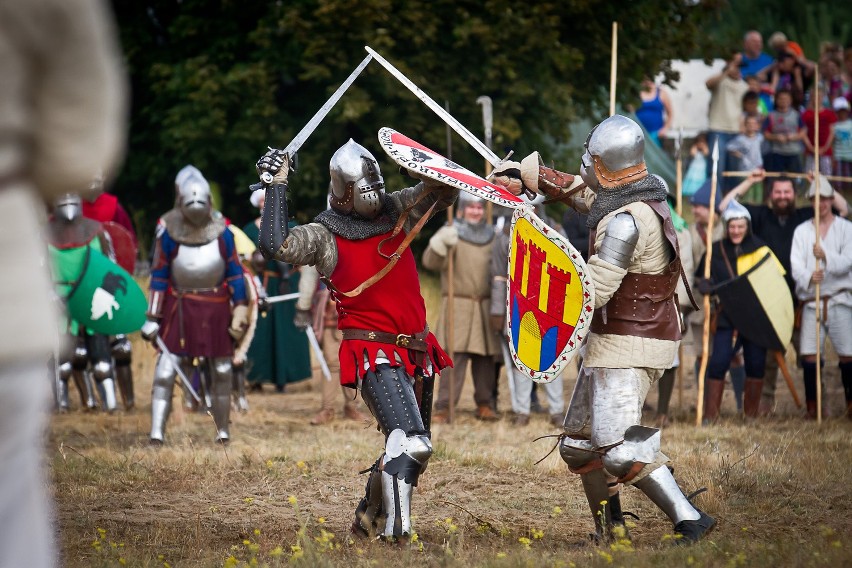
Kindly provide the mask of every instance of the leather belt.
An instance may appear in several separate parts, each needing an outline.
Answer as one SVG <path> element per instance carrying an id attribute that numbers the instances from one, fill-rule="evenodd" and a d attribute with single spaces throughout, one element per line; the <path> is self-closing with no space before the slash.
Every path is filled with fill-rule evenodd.
<path id="1" fill-rule="evenodd" d="M 428 326 L 424 331 L 413 335 L 397 334 L 386 332 L 356 329 L 345 329 L 341 330 L 343 340 L 359 340 L 370 341 L 393 345 L 412 350 L 426 352 L 428 351 L 428 345 L 425 339 L 428 333 Z"/>

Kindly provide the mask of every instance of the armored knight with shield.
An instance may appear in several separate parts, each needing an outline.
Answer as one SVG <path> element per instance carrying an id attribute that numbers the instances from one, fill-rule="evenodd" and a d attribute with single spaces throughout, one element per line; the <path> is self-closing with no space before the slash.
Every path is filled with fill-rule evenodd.
<path id="1" fill-rule="evenodd" d="M 435 375 L 452 363 L 426 325 L 426 314 L 414 258 L 407 245 L 431 215 L 453 203 L 458 192 L 428 179 L 413 187 L 388 194 L 376 159 L 367 149 L 351 140 L 335 152 L 330 163 L 330 209 L 319 214 L 313 222 L 287 230 L 286 186 L 290 157 L 282 150 L 270 150 L 257 164 L 258 172 L 268 187 L 261 225 L 259 248 L 269 258 L 294 264 L 315 266 L 327 283 L 337 304 L 342 341 L 339 349 L 341 385 L 358 389 L 385 437 L 385 450 L 369 471 L 366 493 L 356 509 L 352 531 L 359 535 L 405 541 L 411 534 L 411 501 L 413 490 L 433 451 L 430 439 L 430 415 Z"/>
<path id="2" fill-rule="evenodd" d="M 109 337 L 88 329 L 69 316 L 67 331 L 72 340 L 66 347 L 69 352 L 60 354 L 58 363 L 57 400 L 60 411 L 67 411 L 69 407 L 68 380 L 73 379 L 80 393 L 82 405 L 90 409 L 96 408 L 95 393 L 96 388 L 104 411 L 113 412 L 117 408 L 113 365 Z M 85 265 L 89 249 L 101 252 L 109 257 L 112 253 L 110 241 L 101 223 L 84 217 L 81 197 L 77 194 L 65 194 L 55 200 L 48 228 L 51 251 L 55 259 L 54 274 L 58 294 L 66 301 L 75 289 L 81 266 Z M 88 374 L 94 378 L 94 386 Z"/>
<path id="3" fill-rule="evenodd" d="M 646 393 L 672 363 L 681 337 L 681 321 L 674 289 L 682 276 L 677 239 L 666 202 L 666 189 L 659 179 L 648 174 L 644 159 L 644 135 L 638 123 L 616 114 L 597 125 L 588 136 L 581 162 L 581 176 L 587 187 L 582 198 L 589 211 L 592 249 L 587 265 L 595 290 L 594 312 L 578 379 L 564 422 L 565 435 L 560 443 L 560 454 L 573 473 L 579 474 L 596 524 L 596 541 L 611 539 L 614 525 L 624 524 L 618 492 L 621 483 L 636 486 L 671 519 L 679 542 L 695 542 L 714 528 L 715 520 L 692 505 L 675 481 L 660 448 L 660 431 L 639 425 Z M 498 169 L 497 178 L 510 188 L 509 180 L 520 178 L 528 189 L 547 191 L 548 180 L 540 177 L 536 153 L 521 164 L 509 163 Z"/>
<path id="4" fill-rule="evenodd" d="M 203 361 L 210 379 L 210 405 L 217 432 L 215 441 L 225 443 L 230 439 L 229 421 L 231 404 L 233 340 L 242 337 L 248 325 L 247 297 L 243 275 L 232 232 L 228 230 L 222 217 L 213 215 L 210 187 L 206 179 L 196 169 L 180 179 L 177 189 L 176 207 L 161 217 L 162 227 L 156 239 L 149 298 L 148 319 L 142 329 L 142 336 L 152 341 L 159 335 L 166 348 L 157 359 L 152 390 L 152 421 L 150 439 L 152 445 L 161 445 L 164 441 L 165 427 L 171 408 L 173 391 L 178 364 L 186 376 L 191 374 L 194 358 Z"/>

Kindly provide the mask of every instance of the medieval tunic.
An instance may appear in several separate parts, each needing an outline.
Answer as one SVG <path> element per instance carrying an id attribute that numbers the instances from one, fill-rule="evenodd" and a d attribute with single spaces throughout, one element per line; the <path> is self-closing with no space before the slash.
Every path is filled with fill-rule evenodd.
<path id="1" fill-rule="evenodd" d="M 307 335 L 292 324 L 296 308 L 294 301 L 272 303 L 265 317 L 258 317 L 257 326 L 247 356 L 247 380 L 251 383 L 272 382 L 281 388 L 288 383 L 294 383 L 311 377 L 311 361 Z M 263 273 L 258 275 L 268 295 L 273 296 L 284 293 L 297 292 L 301 274 L 292 267 L 286 280 L 282 280 L 282 276 L 275 261 L 266 261 Z M 253 242 L 258 242 L 259 230 L 255 222 L 251 222 L 242 229 Z"/>
<path id="2" fill-rule="evenodd" d="M 242 267 L 237 255 L 232 232 L 226 230 L 223 222 L 221 233 L 215 238 L 225 265 L 220 283 L 212 289 L 196 290 L 183 290 L 176 288 L 171 280 L 171 265 L 181 246 L 194 246 L 181 244 L 170 235 L 169 229 L 165 228 L 157 239 L 151 276 L 150 290 L 165 293 L 162 310 L 161 335 L 169 351 L 178 356 L 201 357 L 225 357 L 233 355 L 233 341 L 228 333 L 231 316 L 231 302 L 246 302 L 246 293 Z"/>
<path id="3" fill-rule="evenodd" d="M 603 240 L 608 222 L 620 212 L 629 212 L 635 220 L 639 235 L 630 264 L 626 270 L 600 260 L 597 254 L 591 257 L 587 265 L 595 287 L 595 309 L 599 310 L 608 302 L 621 285 L 623 278 L 628 272 L 638 274 L 662 274 L 672 260 L 672 250 L 664 234 L 661 220 L 648 204 L 641 202 L 634 202 L 615 210 L 608 214 L 598 223 L 594 246 L 597 252 Z M 633 335 L 622 335 L 590 333 L 588 337 L 584 365 L 588 367 L 621 368 L 646 368 L 663 370 L 670 367 L 677 351 L 678 341 Z"/>
<path id="4" fill-rule="evenodd" d="M 454 343 L 451 347 L 452 352 L 492 356 L 500 353 L 498 337 L 490 328 L 489 319 L 491 286 L 490 269 L 492 251 L 495 241 L 493 236 L 481 245 L 465 240 L 461 234 L 457 245 L 451 249 L 447 256 L 440 256 L 430 247 L 424 251 L 423 264 L 426 269 L 441 272 L 441 286 L 442 296 L 440 312 L 436 332 L 438 340 L 442 345 L 447 345 L 446 331 L 447 327 L 449 274 L 447 270 L 449 254 L 453 254 L 454 263 L 453 284 L 454 289 L 452 326 Z"/>
<path id="5" fill-rule="evenodd" d="M 403 366 L 408 374 L 413 376 L 418 370 L 428 377 L 452 363 L 426 325 L 425 303 L 420 292 L 419 279 L 413 255 L 407 246 L 400 254 L 400 259 L 385 276 L 359 294 L 351 297 L 344 295 L 379 273 L 390 262 L 389 258 L 405 238 L 407 232 L 433 202 L 438 210 L 444 209 L 455 200 L 458 190 L 443 190 L 418 200 L 425 188 L 422 184 L 386 195 L 383 213 L 373 221 L 345 215 L 330 210 L 320 214 L 313 223 L 294 228 L 277 254 L 278 258 L 298 265 L 313 265 L 330 282 L 338 313 L 338 329 L 411 335 L 416 335 L 426 341 L 426 352 L 417 351 L 392 343 L 362 339 L 343 339 L 339 348 L 341 385 L 354 387 L 367 370 L 375 371 L 377 363 L 387 362 L 392 366 Z M 393 229 L 400 215 L 407 207 L 412 209 L 399 234 L 392 238 Z"/>

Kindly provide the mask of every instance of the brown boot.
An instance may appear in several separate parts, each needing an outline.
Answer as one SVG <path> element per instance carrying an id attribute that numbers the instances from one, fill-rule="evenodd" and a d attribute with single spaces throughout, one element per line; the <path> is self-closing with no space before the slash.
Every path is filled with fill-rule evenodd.
<path id="1" fill-rule="evenodd" d="M 816 400 L 810 400 L 806 402 L 807 415 L 806 416 L 808 420 L 817 420 L 817 404 Z"/>
<path id="2" fill-rule="evenodd" d="M 704 421 L 711 424 L 716 422 L 719 417 L 720 409 L 724 391 L 724 380 L 707 379 L 705 387 L 704 414 Z"/>
<path id="3" fill-rule="evenodd" d="M 476 416 L 479 420 L 488 421 L 497 421 L 499 418 L 489 405 L 479 405 L 477 409 Z M 433 419 L 434 422 L 434 416 Z"/>
<path id="4" fill-rule="evenodd" d="M 757 418 L 761 399 L 761 395 L 763 387 L 763 380 L 761 379 L 747 377 L 745 382 L 744 391 L 743 409 L 745 417 L 750 418 Z"/>
<path id="5" fill-rule="evenodd" d="M 319 411 L 313 418 L 310 422 L 310 424 L 316 426 L 323 425 L 327 424 L 331 422 L 335 419 L 335 413 L 334 409 L 330 408 L 326 408 Z"/>
<path id="6" fill-rule="evenodd" d="M 366 415 L 359 411 L 357 407 L 352 404 L 345 404 L 343 412 L 345 418 L 351 420 L 359 422 L 365 422 L 370 420 Z"/>
<path id="7" fill-rule="evenodd" d="M 449 422 L 449 410 L 437 410 L 432 414 L 431 419 L 431 424 L 445 424 Z"/>

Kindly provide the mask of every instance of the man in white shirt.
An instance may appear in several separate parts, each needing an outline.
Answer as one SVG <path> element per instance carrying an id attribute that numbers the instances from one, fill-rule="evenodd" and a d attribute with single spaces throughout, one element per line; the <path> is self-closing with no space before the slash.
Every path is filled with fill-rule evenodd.
<path id="1" fill-rule="evenodd" d="M 844 386 L 847 417 L 852 418 L 852 311 L 852 222 L 833 214 L 832 207 L 834 191 L 826 178 L 821 176 L 819 187 L 820 201 L 818 210 L 820 239 L 817 245 L 814 219 L 804 222 L 795 229 L 791 253 L 791 267 L 797 295 L 802 305 L 800 353 L 802 360 L 808 417 L 816 418 L 816 312 L 815 292 L 816 284 L 820 283 L 820 341 L 824 344 L 825 335 L 829 336 L 838 355 L 842 381 Z M 813 201 L 816 194 L 816 179 L 808 190 L 808 197 Z"/>

